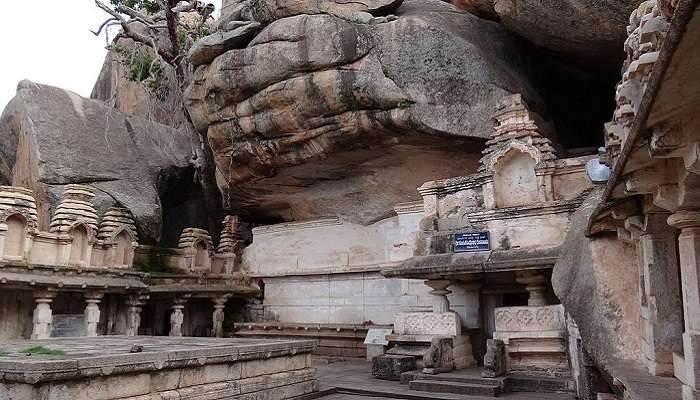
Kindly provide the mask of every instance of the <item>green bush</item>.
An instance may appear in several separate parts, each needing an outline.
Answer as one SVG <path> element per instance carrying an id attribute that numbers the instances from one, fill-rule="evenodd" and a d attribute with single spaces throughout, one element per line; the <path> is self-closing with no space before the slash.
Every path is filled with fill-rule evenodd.
<path id="1" fill-rule="evenodd" d="M 156 1 L 152 0 L 111 0 L 111 4 L 115 6 L 123 5 L 131 8 L 144 10 L 150 13 L 155 13 L 161 10 L 160 5 Z"/>
<path id="2" fill-rule="evenodd" d="M 66 353 L 62 350 L 58 349 L 50 349 L 43 346 L 31 346 L 33 347 L 28 347 L 20 351 L 24 353 L 28 355 L 63 355 Z"/>
<path id="3" fill-rule="evenodd" d="M 134 50 L 122 45 L 116 44 L 111 46 L 111 50 L 119 56 L 121 64 L 126 67 L 127 78 L 132 81 L 139 82 L 143 82 L 156 97 L 161 100 L 166 100 L 168 93 L 168 88 L 163 68 L 160 62 L 156 60 L 148 52 L 139 50 Z"/>

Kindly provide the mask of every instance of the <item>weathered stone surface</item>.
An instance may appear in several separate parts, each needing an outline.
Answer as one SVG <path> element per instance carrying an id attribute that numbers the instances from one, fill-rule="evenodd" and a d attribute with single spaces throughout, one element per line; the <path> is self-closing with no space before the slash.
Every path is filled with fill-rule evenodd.
<path id="1" fill-rule="evenodd" d="M 197 41 L 190 50 L 188 54 L 188 58 L 193 65 L 198 65 L 210 63 L 213 59 L 227 51 L 233 49 L 245 47 L 250 39 L 261 29 L 261 25 L 256 22 L 251 22 L 230 31 L 222 31 L 216 32 Z"/>
<path id="2" fill-rule="evenodd" d="M 558 0 L 536 1 L 500 0 L 493 2 L 494 10 L 503 25 L 539 46 L 570 58 L 578 62 L 582 61 L 597 69 L 617 70 L 622 57 L 619 49 L 626 37 L 625 30 L 630 13 L 642 0 Z M 467 2 L 480 4 L 483 2 Z"/>
<path id="3" fill-rule="evenodd" d="M 207 131 L 218 169 L 219 184 L 228 207 L 257 211 L 263 209 L 269 218 L 304 219 L 337 214 L 365 223 L 384 215 L 395 203 L 403 201 L 428 177 L 458 175 L 472 168 L 475 149 L 466 139 L 487 137 L 491 123 L 489 115 L 500 96 L 521 92 L 534 108 L 542 104 L 538 94 L 517 66 L 519 50 L 500 26 L 457 11 L 451 5 L 435 1 L 406 1 L 396 12 L 399 20 L 378 24 L 358 24 L 330 15 L 301 15 L 277 20 L 266 27 L 246 48 L 227 51 L 208 65 L 199 67 L 185 96 L 191 116 L 198 130 Z M 353 199 L 347 193 L 358 193 Z"/>
<path id="4" fill-rule="evenodd" d="M 161 65 L 162 76 L 159 81 L 158 95 L 154 94 L 145 82 L 129 79 L 130 70 L 123 57 L 112 49 L 107 52 L 102 68 L 93 88 L 90 98 L 102 101 L 126 114 L 141 117 L 154 122 L 176 127 L 181 125 L 184 121 L 184 115 L 181 104 L 181 91 L 178 86 L 174 69 L 166 64 Z M 128 51 L 152 55 L 152 51 L 148 47 L 138 45 L 132 40 L 128 38 L 120 38 L 112 45 L 119 46 Z"/>
<path id="5" fill-rule="evenodd" d="M 190 135 L 159 124 L 123 114 L 99 101 L 86 99 L 68 91 L 23 80 L 18 87 L 17 95 L 0 123 L 0 135 L 3 139 L 2 160 L 13 169 L 9 178 L 14 184 L 32 189 L 36 196 L 40 228 L 47 229 L 51 211 L 58 203 L 60 195 L 67 184 L 78 183 L 90 185 L 98 195 L 95 204 L 99 215 L 114 205 L 126 207 L 133 213 L 140 235 L 145 242 L 157 241 L 161 234 L 162 210 L 159 195 L 161 180 L 164 173 L 177 174 L 188 168 L 193 143 Z"/>
<path id="6" fill-rule="evenodd" d="M 498 19 L 498 14 L 496 14 L 494 7 L 494 0 L 452 0 L 451 2 L 458 8 L 469 12 L 479 16 L 485 18 L 496 20 Z"/>
<path id="7" fill-rule="evenodd" d="M 578 211 L 573 214 L 569 232 L 552 275 L 552 285 L 555 292 L 568 312 L 576 322 L 579 329 L 584 347 L 598 365 L 607 368 L 614 359 L 628 359 L 637 360 L 641 350 L 639 324 L 638 286 L 639 274 L 636 262 L 629 262 L 637 259 L 634 245 L 618 240 L 616 236 L 602 236 L 591 238 L 585 236 L 588 219 L 599 202 L 603 190 L 599 186 L 589 196 Z"/>
<path id="8" fill-rule="evenodd" d="M 403 0 L 363 0 L 350 2 L 339 0 L 304 0 L 300 1 L 294 0 L 246 0 L 237 4 L 228 16 L 232 19 L 255 21 L 263 23 L 269 23 L 276 20 L 297 15 L 303 15 L 326 14 L 338 16 L 355 22 L 369 22 L 373 15 L 385 15 L 393 11 L 400 6 Z"/>
<path id="9" fill-rule="evenodd" d="M 414 356 L 396 355 L 389 355 L 385 354 L 374 357 L 372 361 L 372 375 L 376 378 L 385 380 L 400 381 L 402 372 L 412 371 L 416 369 L 416 360 Z"/>
<path id="10" fill-rule="evenodd" d="M 482 372 L 482 377 L 494 378 L 502 375 L 506 373 L 506 360 L 505 345 L 502 340 L 494 339 L 487 339 L 487 351 L 484 360 L 484 369 Z"/>

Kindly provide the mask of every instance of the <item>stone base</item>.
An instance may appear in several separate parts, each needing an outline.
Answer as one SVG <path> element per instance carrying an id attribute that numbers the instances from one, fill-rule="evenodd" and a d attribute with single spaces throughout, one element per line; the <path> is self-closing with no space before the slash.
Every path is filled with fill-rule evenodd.
<path id="1" fill-rule="evenodd" d="M 372 375 L 379 379 L 396 381 L 400 381 L 402 372 L 404 372 L 416 370 L 416 359 L 412 356 L 384 354 L 374 357 L 372 361 Z"/>
<path id="2" fill-rule="evenodd" d="M 128 337 L 104 336 L 96 338 L 77 338 L 14 342 L 3 347 L 10 354 L 0 362 L 0 372 L 4 377 L 0 382 L 0 400 L 109 400 L 212 399 L 244 398 L 249 399 L 289 399 L 318 391 L 318 382 L 311 364 L 312 341 L 283 341 L 240 339 L 182 338 L 164 337 Z M 35 355 L 26 358 L 19 350 L 30 346 L 40 346 L 65 351 L 66 355 L 54 356 Z M 143 352 L 133 353 L 129 351 L 135 345 L 143 346 Z"/>

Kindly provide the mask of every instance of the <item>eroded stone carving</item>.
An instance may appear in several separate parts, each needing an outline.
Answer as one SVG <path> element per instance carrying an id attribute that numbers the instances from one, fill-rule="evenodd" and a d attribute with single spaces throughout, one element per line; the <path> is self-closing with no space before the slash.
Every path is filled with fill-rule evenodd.
<path id="1" fill-rule="evenodd" d="M 613 166 L 626 140 L 645 90 L 647 82 L 658 57 L 660 48 L 669 26 L 668 17 L 662 14 L 655 0 L 649 0 L 641 3 L 637 9 L 632 12 L 627 29 L 628 37 L 624 45 L 626 58 L 623 64 L 623 74 L 621 82 L 617 85 L 615 98 L 617 106 L 611 122 L 605 125 L 605 138 L 609 165 Z"/>

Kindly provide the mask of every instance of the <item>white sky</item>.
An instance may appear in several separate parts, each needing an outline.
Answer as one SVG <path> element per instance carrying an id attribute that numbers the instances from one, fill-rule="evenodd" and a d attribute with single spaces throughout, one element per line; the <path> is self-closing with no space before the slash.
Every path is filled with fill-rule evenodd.
<path id="1" fill-rule="evenodd" d="M 0 25 L 0 50 L 3 54 L 0 58 L 0 113 L 15 94 L 18 82 L 27 79 L 40 83 L 56 86 L 73 91 L 88 98 L 101 68 L 106 53 L 104 36 L 96 37 L 89 30 L 94 30 L 110 16 L 95 6 L 94 0 L 72 0 L 68 1 L 48 0 L 32 0 L 10 1 L 4 0 L 2 10 L 4 16 Z M 208 0 L 216 5 L 218 11 L 222 0 Z"/>

